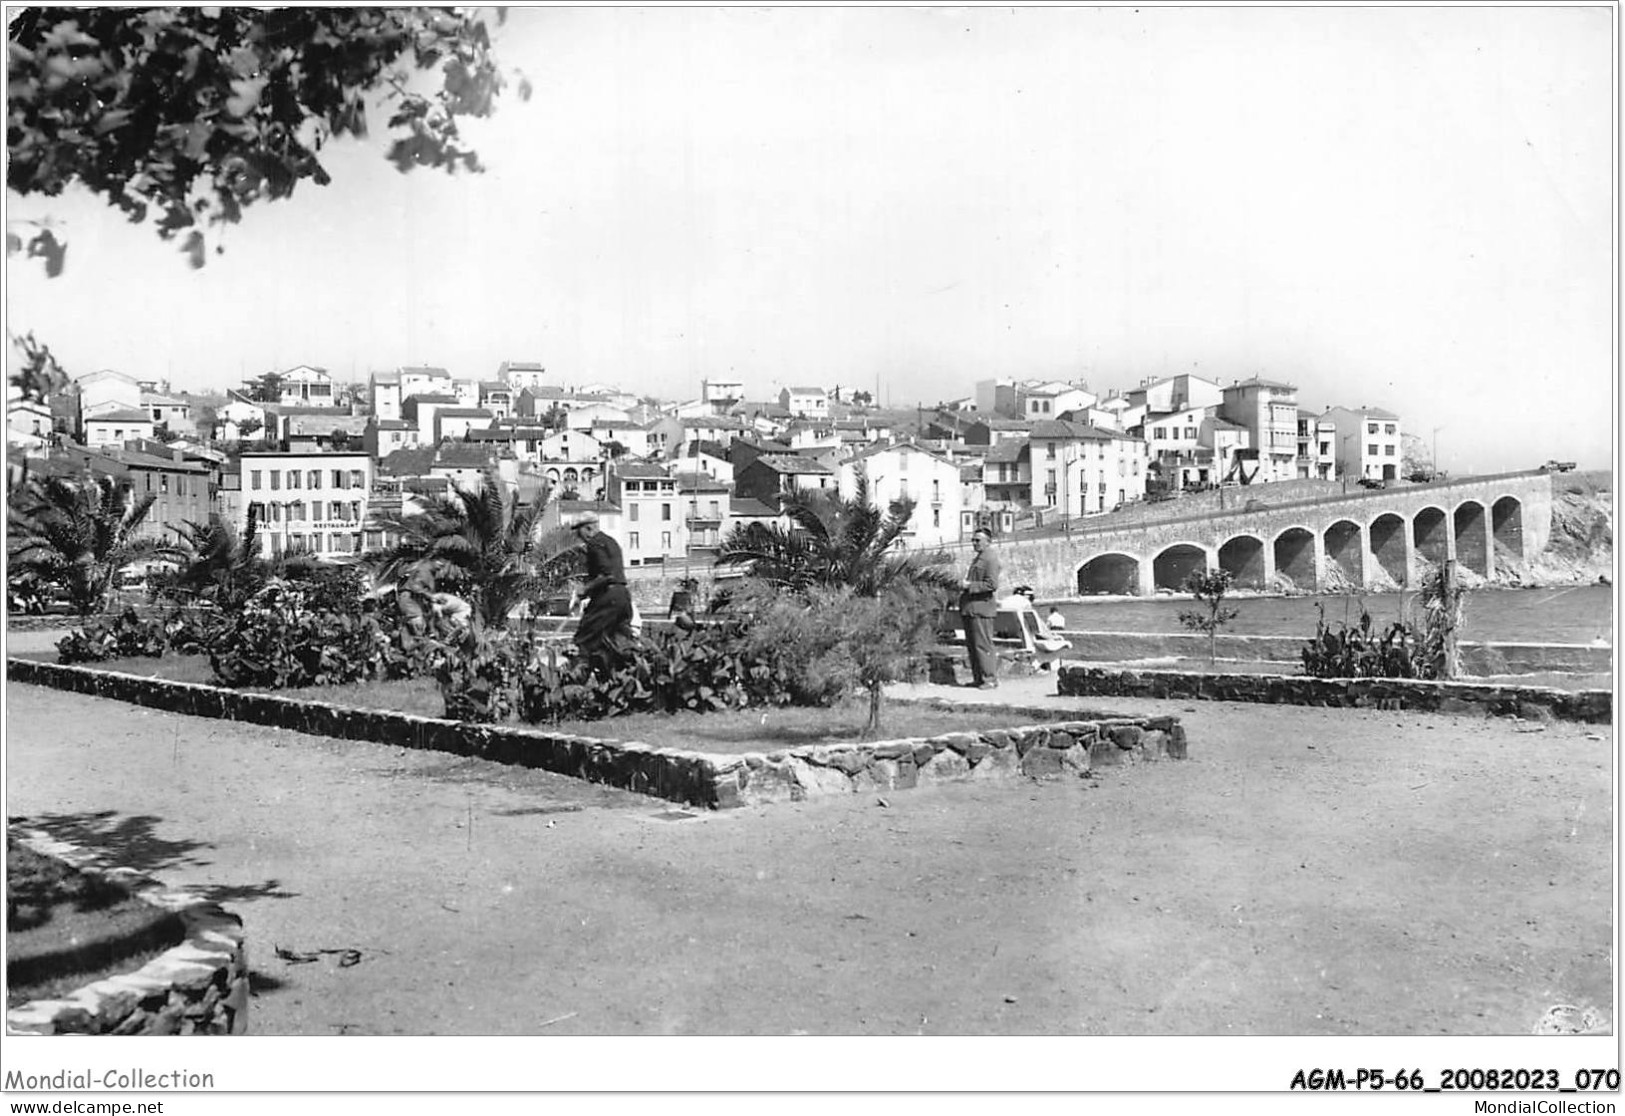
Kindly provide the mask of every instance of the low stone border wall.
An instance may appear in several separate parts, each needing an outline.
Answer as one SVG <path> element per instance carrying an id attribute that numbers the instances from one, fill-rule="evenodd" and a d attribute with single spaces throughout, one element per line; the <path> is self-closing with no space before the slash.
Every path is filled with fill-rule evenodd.
<path id="1" fill-rule="evenodd" d="M 1458 646 L 1461 671 L 1474 676 L 1554 672 L 1606 674 L 1613 670 L 1613 649 L 1608 645 L 1461 641 Z M 1062 655 L 1068 660 L 1118 662 L 1165 657 L 1207 660 L 1209 649 L 1206 635 L 1187 633 L 1142 633 L 1068 630 L 1062 633 L 1074 646 Z M 1219 659 L 1299 664 L 1307 641 L 1302 637 L 1232 635 L 1220 634 L 1213 647 Z"/>
<path id="2" fill-rule="evenodd" d="M 910 788 L 931 783 L 1023 776 L 1038 778 L 1085 774 L 1097 766 L 1187 757 L 1188 744 L 1183 726 L 1174 717 L 1064 720 L 1000 730 L 955 733 L 866 744 L 812 746 L 723 758 L 736 776 L 730 796 L 740 805 L 803 799 L 819 795 Z"/>
<path id="3" fill-rule="evenodd" d="M 170 889 L 159 881 L 128 867 L 108 867 L 100 857 L 37 832 L 13 828 L 9 835 L 41 855 L 62 861 L 83 873 L 103 875 L 143 901 L 178 915 L 185 925 L 185 941 L 134 972 L 90 983 L 67 999 L 35 1001 L 6 1011 L 8 1034 L 224 1035 L 246 1033 L 248 1023 L 249 971 L 242 920 L 215 903 L 187 891 Z"/>
<path id="4" fill-rule="evenodd" d="M 1058 693 L 1068 696 L 1137 697 L 1188 700 L 1192 699 L 1331 707 L 1366 707 L 1517 717 L 1533 720 L 1569 720 L 1590 723 L 1612 723 L 1612 692 L 1603 690 L 1569 691 L 1543 687 L 1520 687 L 1468 682 L 1419 681 L 1396 679 L 1327 679 L 1267 675 L 1209 674 L 1153 670 L 1135 671 L 1068 665 L 1057 669 Z"/>
<path id="5" fill-rule="evenodd" d="M 7 661 L 10 680 L 50 686 L 184 714 L 249 722 L 342 739 L 359 739 L 548 770 L 696 806 L 723 808 L 873 789 L 903 789 L 924 782 L 1005 774 L 1053 775 L 1129 758 L 1185 757 L 1185 731 L 1174 717 L 1137 718 L 1114 715 L 992 732 L 849 745 L 811 746 L 736 755 L 693 752 L 502 725 L 486 725 L 353 708 L 148 677 L 13 658 Z"/>

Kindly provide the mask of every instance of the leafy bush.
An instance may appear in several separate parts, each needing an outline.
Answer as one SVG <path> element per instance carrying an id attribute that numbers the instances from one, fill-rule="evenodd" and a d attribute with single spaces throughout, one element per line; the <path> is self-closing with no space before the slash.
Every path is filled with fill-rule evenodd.
<path id="1" fill-rule="evenodd" d="M 168 649 L 182 655 L 194 655 L 207 653 L 214 641 L 229 629 L 231 622 L 228 614 L 217 610 L 191 607 L 175 609 L 164 616 L 163 621 Z"/>
<path id="2" fill-rule="evenodd" d="M 598 673 L 579 658 L 561 658 L 553 648 L 521 643 L 518 654 L 517 711 L 529 723 L 555 723 L 561 720 L 592 720 L 638 712 L 712 711 L 756 704 L 783 704 L 789 695 L 788 676 L 782 664 L 748 650 L 739 623 L 705 625 L 692 631 L 650 631 L 624 664 L 609 673 Z"/>
<path id="3" fill-rule="evenodd" d="M 1351 628 L 1345 621 L 1335 632 L 1326 625 L 1323 605 L 1317 604 L 1319 614 L 1315 635 L 1301 652 L 1305 674 L 1321 678 L 1396 678 L 1429 679 L 1436 677 L 1435 665 L 1425 646 L 1425 640 L 1407 623 L 1397 620 L 1384 632 L 1378 634 L 1368 611 L 1362 606 L 1358 623 Z"/>
<path id="4" fill-rule="evenodd" d="M 161 657 L 169 643 L 164 623 L 159 620 L 142 620 L 132 608 L 127 608 L 112 620 L 95 619 L 87 623 L 84 628 L 75 630 L 57 643 L 59 662 L 63 664 L 104 661 L 117 658 L 146 657 Z"/>
<path id="5" fill-rule="evenodd" d="M 368 589 L 367 574 L 358 566 L 337 566 L 310 559 L 301 562 L 296 558 L 286 562 L 283 572 L 291 587 L 302 593 L 305 606 L 315 611 L 351 614 L 360 612 Z"/>
<path id="6" fill-rule="evenodd" d="M 482 723 L 505 721 L 513 711 L 523 649 L 516 642 L 492 637 L 478 624 L 467 627 L 446 649 L 435 670 L 448 719 Z"/>
<path id="7" fill-rule="evenodd" d="M 399 617 L 359 599 L 324 598 L 330 607 L 316 608 L 310 601 L 324 599 L 319 589 L 314 595 L 292 584 L 271 586 L 252 599 L 207 646 L 215 674 L 225 686 L 280 688 L 335 684 L 374 679 L 394 679 L 419 676 L 432 670 L 444 653 L 438 634 L 414 637 L 399 621 Z"/>

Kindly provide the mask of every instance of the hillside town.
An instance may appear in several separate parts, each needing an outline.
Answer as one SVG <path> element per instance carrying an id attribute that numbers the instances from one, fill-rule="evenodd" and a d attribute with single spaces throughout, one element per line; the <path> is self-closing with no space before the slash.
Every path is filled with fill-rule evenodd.
<path id="1" fill-rule="evenodd" d="M 782 497 L 797 490 L 835 490 L 849 499 L 862 483 L 877 508 L 905 499 L 915 506 L 904 544 L 917 550 L 961 543 L 981 526 L 1002 537 L 1218 488 L 1312 478 L 1376 485 L 1429 475 L 1431 460 L 1411 460 L 1399 415 L 1370 405 L 1306 408 L 1290 383 L 1257 376 L 1222 383 L 1188 373 L 1097 392 L 1087 381 L 989 379 L 975 384 L 973 395 L 905 409 L 878 405 L 873 392 L 841 385 L 784 387 L 775 398 L 750 399 L 740 378 L 706 378 L 698 398 L 667 402 L 603 382 L 565 384 L 538 361 L 504 361 L 485 378 L 455 375 L 443 366 L 403 366 L 371 373 L 365 383 L 338 383 L 326 368 L 305 364 L 263 374 L 220 396 L 173 390 L 169 383 L 107 368 L 80 375 L 43 399 L 12 398 L 8 411 L 8 473 L 13 484 L 25 476 L 99 474 L 132 480 L 135 493 L 156 498 L 138 533 L 168 542 L 187 525 L 219 520 L 241 532 L 253 521 L 263 558 L 300 554 L 335 562 L 391 545 L 385 524 L 456 486 L 471 491 L 493 476 L 525 506 L 541 501 L 544 530 L 590 509 L 621 542 L 631 569 L 714 559 L 730 530 L 752 522 L 779 522 Z"/>

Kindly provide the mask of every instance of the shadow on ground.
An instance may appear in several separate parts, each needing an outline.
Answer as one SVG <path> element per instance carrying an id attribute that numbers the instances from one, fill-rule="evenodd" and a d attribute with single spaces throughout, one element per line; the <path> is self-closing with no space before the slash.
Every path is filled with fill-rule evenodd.
<path id="1" fill-rule="evenodd" d="M 155 828 L 164 820 L 154 815 L 120 815 L 111 810 L 85 813 L 19 816 L 9 819 L 12 825 L 34 830 L 102 857 L 108 865 L 126 867 L 161 878 L 166 869 L 208 865 L 211 861 L 196 854 L 214 847 L 207 842 L 159 837 Z M 218 903 L 266 898 L 275 899 L 293 898 L 296 894 L 282 889 L 278 880 L 270 879 L 257 883 L 188 886 L 188 891 Z"/>

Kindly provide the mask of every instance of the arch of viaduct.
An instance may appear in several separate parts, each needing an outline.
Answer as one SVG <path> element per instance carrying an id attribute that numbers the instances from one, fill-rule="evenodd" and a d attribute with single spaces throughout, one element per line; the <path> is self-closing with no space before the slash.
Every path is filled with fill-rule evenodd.
<path id="1" fill-rule="evenodd" d="M 1259 486 L 1252 508 L 1120 527 L 1087 527 L 1063 536 L 1006 542 L 999 547 L 1009 584 L 1028 584 L 1043 595 L 1101 594 L 1148 595 L 1164 589 L 1179 589 L 1189 573 L 1209 569 L 1229 570 L 1240 588 L 1267 588 L 1284 577 L 1304 591 L 1351 583 L 1362 587 L 1415 586 L 1424 566 L 1450 559 L 1482 576 L 1491 577 L 1509 561 L 1521 560 L 1544 550 L 1550 535 L 1553 481 L 1545 472 L 1526 472 L 1379 490 L 1365 490 L 1268 506 L 1268 487 Z"/>

